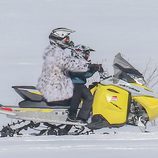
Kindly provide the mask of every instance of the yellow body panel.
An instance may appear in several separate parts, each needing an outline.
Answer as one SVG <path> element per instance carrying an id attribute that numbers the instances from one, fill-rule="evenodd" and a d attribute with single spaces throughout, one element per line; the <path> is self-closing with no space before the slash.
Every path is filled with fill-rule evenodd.
<path id="1" fill-rule="evenodd" d="M 97 89 L 98 85 L 97 85 L 91 89 L 90 90 L 92 94 L 93 96 L 94 94 Z"/>
<path id="2" fill-rule="evenodd" d="M 158 117 L 158 98 L 151 97 L 147 96 L 136 96 L 138 97 L 133 97 L 134 100 L 143 106 L 147 113 L 149 117 L 149 120 L 153 120 Z"/>
<path id="3" fill-rule="evenodd" d="M 149 92 L 153 92 L 151 89 L 144 85 L 141 85 L 137 83 L 129 83 L 132 85 L 143 88 L 146 90 L 151 91 Z"/>
<path id="4" fill-rule="evenodd" d="M 127 115 L 129 98 L 129 92 L 128 92 L 125 90 L 113 85 L 98 85 L 96 90 L 95 92 L 93 106 L 92 105 L 93 111 L 93 115 L 97 115 L 97 114 L 101 115 L 111 124 L 122 124 L 126 123 L 127 119 Z"/>
<path id="5" fill-rule="evenodd" d="M 37 91 L 35 91 L 31 92 L 31 93 L 39 95 L 42 95 L 41 92 Z"/>

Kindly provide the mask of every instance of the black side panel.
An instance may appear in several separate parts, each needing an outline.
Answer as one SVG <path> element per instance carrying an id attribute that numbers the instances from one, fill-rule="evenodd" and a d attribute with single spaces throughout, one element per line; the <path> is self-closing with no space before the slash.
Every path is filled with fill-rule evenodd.
<path id="1" fill-rule="evenodd" d="M 29 101 L 23 100 L 25 101 L 21 101 L 19 104 L 19 107 L 24 108 L 51 108 L 51 107 L 47 105 L 44 101 L 38 102 Z"/>
<path id="2" fill-rule="evenodd" d="M 20 88 L 29 89 L 36 89 L 36 87 L 34 86 L 12 86 L 12 88 L 16 89 Z"/>
<path id="3" fill-rule="evenodd" d="M 87 126 L 87 127 L 94 130 L 99 129 L 106 127 L 113 128 L 118 128 L 123 126 L 126 124 L 113 124 L 111 125 L 106 119 L 101 116 L 103 115 L 94 115 L 92 118 L 91 124 L 90 122 Z"/>
<path id="4" fill-rule="evenodd" d="M 60 101 L 48 102 L 47 103 L 48 106 L 69 106 L 70 104 L 71 99 L 67 99 L 67 100 Z"/>
<path id="5" fill-rule="evenodd" d="M 70 107 L 68 106 L 59 106 L 54 104 L 54 106 L 48 106 L 46 102 L 43 101 L 39 102 L 29 101 L 23 100 L 25 101 L 21 101 L 19 104 L 19 107 L 22 108 L 42 108 L 57 109 L 67 109 Z"/>

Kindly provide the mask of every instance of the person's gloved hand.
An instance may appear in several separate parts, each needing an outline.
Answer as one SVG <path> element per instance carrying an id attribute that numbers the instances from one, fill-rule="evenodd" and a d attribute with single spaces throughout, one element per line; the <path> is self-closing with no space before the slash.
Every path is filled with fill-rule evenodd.
<path id="1" fill-rule="evenodd" d="M 98 64 L 90 64 L 89 67 L 90 71 L 96 72 L 97 71 L 100 69 L 100 65 Z"/>
<path id="2" fill-rule="evenodd" d="M 74 42 L 72 41 L 70 41 L 69 44 L 70 47 L 74 47 Z"/>
<path id="3" fill-rule="evenodd" d="M 99 67 L 98 72 L 103 73 L 104 71 L 103 66 L 102 68 L 102 64 L 99 64 Z"/>

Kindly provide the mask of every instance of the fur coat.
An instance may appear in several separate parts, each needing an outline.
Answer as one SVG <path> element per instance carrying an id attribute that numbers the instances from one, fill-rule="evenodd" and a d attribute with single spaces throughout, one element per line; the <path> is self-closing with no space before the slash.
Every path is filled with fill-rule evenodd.
<path id="1" fill-rule="evenodd" d="M 51 45 L 46 48 L 46 49 L 43 56 L 44 62 L 43 64 L 41 76 L 39 78 L 38 83 L 36 88 L 40 91 L 48 102 L 57 101 L 68 99 L 72 97 L 73 93 L 73 85 L 72 81 L 67 72 L 69 71 L 76 72 L 84 72 L 88 70 L 88 64 L 86 60 L 85 59 L 77 58 L 71 56 L 69 52 L 68 54 L 66 51 L 55 45 Z"/>

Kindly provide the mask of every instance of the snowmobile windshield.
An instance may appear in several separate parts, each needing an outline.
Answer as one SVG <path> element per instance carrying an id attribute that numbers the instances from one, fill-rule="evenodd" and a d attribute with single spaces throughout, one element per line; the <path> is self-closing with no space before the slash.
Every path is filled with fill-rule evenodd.
<path id="1" fill-rule="evenodd" d="M 146 83 L 142 74 L 137 70 L 128 62 L 122 57 L 120 53 L 118 53 L 115 57 L 113 64 L 114 70 L 114 77 L 118 79 L 121 79 L 127 82 L 132 83 L 137 83 L 143 85 L 147 84 Z"/>

